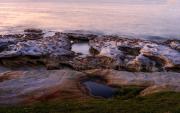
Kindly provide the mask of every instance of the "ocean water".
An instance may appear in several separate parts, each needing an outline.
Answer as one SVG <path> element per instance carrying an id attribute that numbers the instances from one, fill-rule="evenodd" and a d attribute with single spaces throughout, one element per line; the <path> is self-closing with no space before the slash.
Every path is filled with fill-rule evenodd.
<path id="1" fill-rule="evenodd" d="M 19 32 L 26 28 L 39 28 L 47 30 L 58 31 L 77 30 L 81 30 L 99 32 L 107 34 L 115 34 L 135 36 L 144 37 L 156 38 L 160 37 L 165 38 L 175 38 L 180 39 L 180 0 L 0 0 L 0 34 L 14 33 Z"/>

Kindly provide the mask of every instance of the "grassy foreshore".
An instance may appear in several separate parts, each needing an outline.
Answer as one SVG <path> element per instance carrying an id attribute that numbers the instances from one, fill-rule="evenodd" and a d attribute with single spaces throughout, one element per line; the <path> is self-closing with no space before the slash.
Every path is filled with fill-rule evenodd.
<path id="1" fill-rule="evenodd" d="M 49 101 L 38 103 L 32 105 L 18 106 L 4 107 L 0 107 L 0 113 L 180 113 L 180 93 L 171 92 L 157 93 L 152 95 L 141 97 L 136 95 L 139 93 L 140 89 L 136 88 L 126 88 L 124 89 L 120 89 L 118 95 L 110 99 L 93 99 L 78 101 L 71 100 L 67 101 Z"/>

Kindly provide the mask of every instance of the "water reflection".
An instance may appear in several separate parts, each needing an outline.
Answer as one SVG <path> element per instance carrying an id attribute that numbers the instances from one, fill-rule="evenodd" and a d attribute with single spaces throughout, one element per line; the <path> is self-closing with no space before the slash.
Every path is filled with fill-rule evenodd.
<path id="1" fill-rule="evenodd" d="M 88 43 L 84 42 L 79 42 L 81 43 L 74 43 L 72 46 L 72 51 L 77 52 L 75 53 L 80 53 L 84 55 L 90 55 L 89 48 L 90 50 L 90 47 Z"/>
<path id="2" fill-rule="evenodd" d="M 54 30 L 62 31 L 63 30 L 79 30 L 101 31 L 107 33 L 116 33 L 134 35 L 149 35 L 167 37 L 171 36 L 176 38 L 180 36 L 179 31 L 180 33 L 180 5 L 179 1 L 173 0 L 152 0 L 152 2 L 147 2 L 147 0 L 135 0 L 133 3 L 133 0 L 127 0 L 125 3 L 121 2 L 105 2 L 103 1 L 98 3 L 90 2 L 80 2 L 82 1 L 76 2 L 50 2 L 46 3 L 42 2 L 14 3 L 0 3 L 0 32 L 5 33 L 15 31 L 15 32 L 20 31 L 25 28 L 32 27 Z M 123 1 L 125 0 L 118 0 Z"/>

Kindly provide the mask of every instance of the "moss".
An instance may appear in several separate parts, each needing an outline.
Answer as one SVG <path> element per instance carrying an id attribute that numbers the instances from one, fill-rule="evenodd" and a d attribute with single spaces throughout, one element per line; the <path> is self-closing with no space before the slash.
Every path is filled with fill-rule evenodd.
<path id="1" fill-rule="evenodd" d="M 76 101 L 72 101 L 74 100 L 68 101 L 53 101 L 37 103 L 33 105 L 29 106 L 20 106 L 12 107 L 14 106 L 8 107 L 0 107 L 0 113 L 180 113 L 180 93 L 170 92 L 157 93 L 155 94 L 143 97 L 138 96 L 139 92 L 143 89 L 141 88 L 132 87 L 129 87 L 125 88 L 120 88 L 116 96 L 110 99 L 95 99 Z"/>

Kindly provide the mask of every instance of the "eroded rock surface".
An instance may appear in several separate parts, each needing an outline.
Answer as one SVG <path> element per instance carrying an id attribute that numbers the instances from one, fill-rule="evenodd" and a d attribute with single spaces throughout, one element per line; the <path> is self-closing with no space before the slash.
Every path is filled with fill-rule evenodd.
<path id="1" fill-rule="evenodd" d="M 164 42 L 165 45 L 169 45 L 170 47 L 179 51 L 180 51 L 180 40 L 168 40 Z"/>
<path id="2" fill-rule="evenodd" d="M 152 59 L 157 62 L 161 62 L 163 64 L 164 68 L 176 68 L 180 69 L 180 52 L 177 51 L 170 48 L 166 46 L 155 44 L 149 44 L 145 45 L 141 50 L 141 53 L 145 56 L 150 57 L 148 58 Z"/>
<path id="3" fill-rule="evenodd" d="M 158 92 L 167 91 L 174 91 L 179 92 L 180 90 L 180 75 L 179 73 L 169 72 L 156 72 L 152 73 L 136 72 L 134 73 L 125 71 L 107 70 L 100 70 L 96 69 L 98 70 L 94 70 L 84 71 L 91 76 L 99 76 L 106 80 L 108 85 L 117 86 L 140 86 L 145 88 L 141 93 L 142 96 Z"/>
<path id="4" fill-rule="evenodd" d="M 38 29 L 27 29 L 21 34 L 11 35 L 7 35 L 1 36 L 0 41 L 0 59 L 2 65 L 23 64 L 29 63 L 37 65 L 38 63 L 45 65 L 49 69 L 56 69 L 61 68 L 64 64 L 75 69 L 75 70 L 100 69 L 112 69 L 130 71 L 143 71 L 147 72 L 168 71 L 174 71 L 179 72 L 180 68 L 180 57 L 179 44 L 179 40 L 168 40 L 164 42 L 156 42 L 137 39 L 130 39 L 122 37 L 116 36 L 110 36 L 97 34 L 93 34 L 89 32 L 86 33 L 78 31 L 79 32 L 67 32 L 63 33 L 59 32 L 44 32 Z M 80 43 L 85 41 L 90 47 L 90 54 L 83 54 L 83 52 L 76 53 L 76 51 L 72 51 L 72 45 L 77 42 Z"/>
<path id="5" fill-rule="evenodd" d="M 0 74 L 0 104 L 6 105 L 12 105 L 25 103 L 26 104 L 38 101 L 41 101 L 55 98 L 64 99 L 71 99 L 86 98 L 87 96 L 80 90 L 79 85 L 78 79 L 84 76 L 84 74 L 80 72 L 69 70 L 60 70 L 52 71 L 44 70 L 38 71 L 40 70 L 34 71 L 36 70 L 32 71 L 13 71 L 5 72 Z"/>
<path id="6" fill-rule="evenodd" d="M 179 73 L 171 72 L 157 72 L 151 73 L 135 72 L 137 73 L 123 71 L 109 70 L 104 70 L 100 69 L 83 71 L 84 73 L 68 69 L 64 69 L 62 70 L 42 70 L 20 71 L 7 71 L 0 73 L 0 105 L 8 105 L 27 104 L 39 101 L 42 101 L 50 99 L 58 99 L 62 100 L 73 99 L 77 99 L 92 98 L 85 91 L 84 86 L 80 83 L 85 79 L 95 77 L 99 77 L 106 81 L 107 85 L 119 87 L 124 86 L 131 86 L 131 85 L 135 86 L 144 87 L 144 90 L 140 94 L 142 96 L 158 92 L 167 91 L 171 91 L 180 92 L 180 77 Z"/>
<path id="7" fill-rule="evenodd" d="M 178 44 L 174 45 L 173 47 L 168 45 L 161 44 L 153 42 L 135 39 L 129 39 L 117 37 L 108 36 L 104 37 L 98 38 L 95 39 L 90 41 L 90 43 L 92 50 L 96 52 L 98 56 L 105 56 L 111 58 L 116 61 L 120 68 L 121 68 L 132 71 L 159 71 L 170 70 L 174 70 L 178 71 L 180 68 L 179 66 L 180 62 L 180 53 L 177 49 Z M 174 43 L 176 42 L 172 42 L 170 43 Z"/>
<path id="8" fill-rule="evenodd" d="M 23 34 L 5 35 L 0 35 L 0 104 L 5 105 L 12 105 L 26 103 L 30 103 L 54 98 L 63 99 L 90 98 L 85 91 L 85 90 L 80 83 L 82 79 L 94 76 L 103 78 L 107 83 L 108 85 L 117 86 L 123 86 L 136 85 L 144 88 L 140 95 L 146 95 L 157 92 L 166 91 L 173 91 L 180 92 L 180 61 L 179 40 L 168 40 L 164 42 L 156 42 L 136 39 L 132 39 L 116 36 L 110 36 L 99 34 L 94 34 L 89 32 L 85 33 L 80 31 L 76 32 L 67 32 L 63 33 L 59 32 L 45 32 L 39 29 L 26 29 Z M 84 41 L 91 47 L 88 54 L 78 53 L 72 49 L 72 44 L 84 42 Z M 46 70 L 48 69 L 59 69 L 57 70 Z M 135 71 L 133 72 L 127 72 L 129 71 Z"/>

